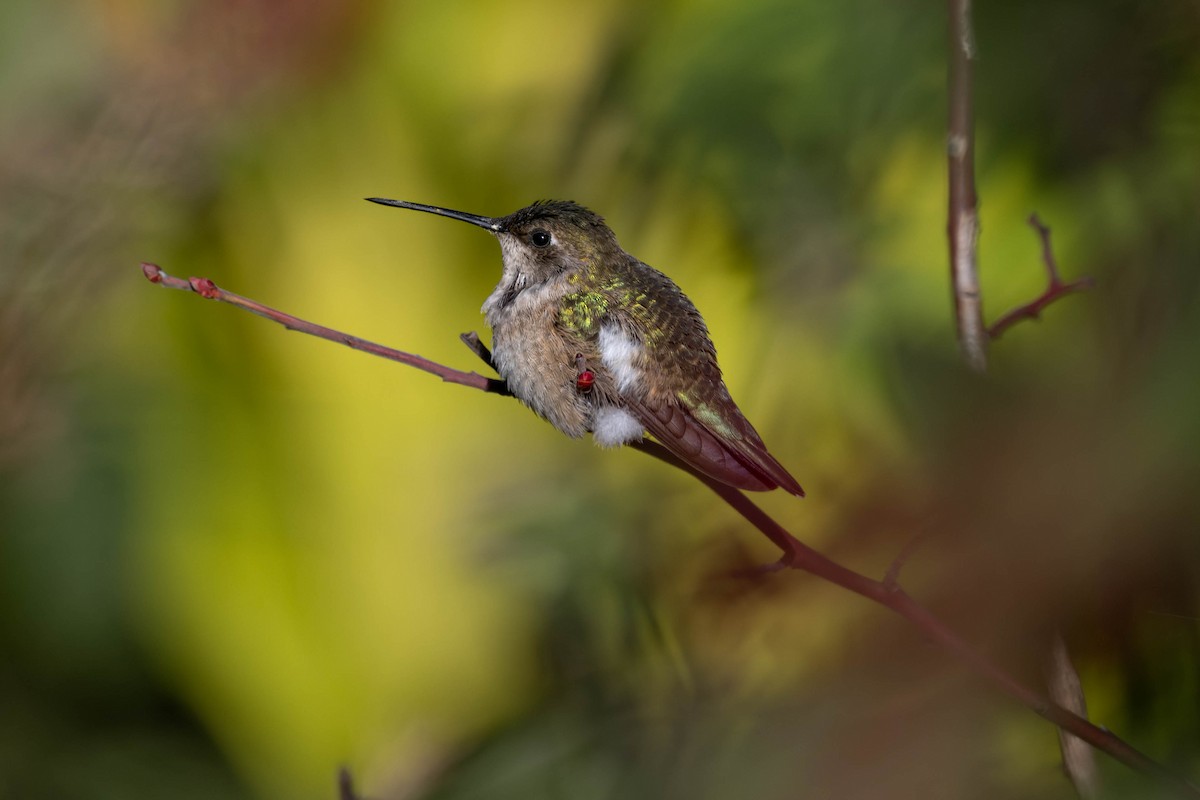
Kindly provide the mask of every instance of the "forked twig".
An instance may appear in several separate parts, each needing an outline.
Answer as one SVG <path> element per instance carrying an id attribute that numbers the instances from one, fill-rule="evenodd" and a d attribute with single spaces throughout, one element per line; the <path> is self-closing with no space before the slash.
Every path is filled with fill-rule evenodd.
<path id="1" fill-rule="evenodd" d="M 1029 220 L 1042 237 L 1043 259 L 1050 277 L 1050 286 L 1039 298 L 1006 314 L 990 327 L 985 328 L 978 262 L 979 216 L 974 170 L 973 74 L 976 50 L 972 18 L 972 0 L 948 0 L 948 133 L 947 138 L 949 203 L 947 228 L 950 248 L 951 285 L 954 302 L 957 338 L 967 366 L 978 374 L 987 371 L 988 346 L 1009 327 L 1022 319 L 1037 318 L 1043 308 L 1069 293 L 1090 287 L 1090 278 L 1064 285 L 1059 278 L 1050 243 L 1049 231 L 1034 214 Z M 1099 785 L 1095 777 L 1075 772 L 1086 762 L 1073 756 L 1079 742 L 1066 743 L 1071 739 L 1060 730 L 1064 768 L 1077 788 Z M 1075 708 L 1085 708 L 1081 687 L 1077 685 L 1078 695 L 1069 697 L 1062 693 L 1070 683 L 1067 673 L 1074 673 L 1068 658 L 1054 660 L 1054 668 L 1062 672 L 1062 679 L 1050 682 L 1052 696 Z M 885 579 L 885 583 L 894 583 L 906 557 L 902 552 Z"/>
<path id="2" fill-rule="evenodd" d="M 1042 260 L 1048 276 L 1048 285 L 1041 295 L 1030 302 L 1017 307 L 1002 316 L 987 328 L 988 337 L 992 340 L 998 339 L 1006 330 L 1023 319 L 1038 319 L 1043 309 L 1067 295 L 1092 288 L 1096 284 L 1092 277 L 1084 277 L 1065 284 L 1061 279 L 1051 243 L 1051 231 L 1035 213 L 1029 216 L 1028 222 L 1037 232 L 1041 241 L 1042 253 Z"/>

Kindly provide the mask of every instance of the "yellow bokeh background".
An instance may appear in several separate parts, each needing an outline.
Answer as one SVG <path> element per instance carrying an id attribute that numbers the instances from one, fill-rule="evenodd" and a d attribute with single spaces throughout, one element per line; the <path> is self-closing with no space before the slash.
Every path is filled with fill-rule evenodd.
<path id="1" fill-rule="evenodd" d="M 457 336 L 484 327 L 479 307 L 500 274 L 496 243 L 476 228 L 362 202 L 383 195 L 499 216 L 545 196 L 576 199 L 603 214 L 629 251 L 675 278 L 705 315 L 733 395 L 810 498 L 754 497 L 797 536 L 865 573 L 879 576 L 913 536 L 928 537 L 904 572 L 907 589 L 1008 669 L 1035 685 L 1048 632 L 1061 629 L 1076 652 L 1095 718 L 1185 773 L 1197 775 L 1197 462 L 1196 297 L 1200 22 L 1182 1 L 1139 13 L 1122 4 L 1021 3 L 981 11 L 977 113 L 985 310 L 990 318 L 1040 292 L 1045 278 L 1029 212 L 1049 222 L 1065 278 L 1093 274 L 1099 286 L 999 338 L 987 377 L 969 375 L 956 354 L 947 273 L 942 9 L 876 3 L 544 2 L 18 3 L 0 10 L 0 151 L 4 262 L 0 266 L 0 648 L 10 654 L 0 679 L 0 797 L 333 798 L 336 770 L 348 766 L 366 797 L 782 797 L 804 785 L 817 797 L 1066 797 L 1053 728 L 989 690 L 885 612 L 804 575 L 733 578 L 740 568 L 773 560 L 772 547 L 699 483 L 639 454 L 568 440 L 518 404 L 293 332 L 238 310 L 146 284 L 136 265 L 147 259 L 297 315 L 458 368 L 486 372 Z M 1137 775 L 1105 762 L 1114 796 L 1147 797 Z M 1076 20 L 1060 48 L 1030 18 Z"/>

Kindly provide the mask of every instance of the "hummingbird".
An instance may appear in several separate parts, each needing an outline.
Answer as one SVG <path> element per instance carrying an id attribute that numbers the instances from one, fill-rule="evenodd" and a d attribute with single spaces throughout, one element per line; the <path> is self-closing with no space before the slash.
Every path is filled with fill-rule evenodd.
<path id="1" fill-rule="evenodd" d="M 503 262 L 502 277 L 481 308 L 493 333 L 492 352 L 496 369 L 518 399 L 569 437 L 578 438 L 589 432 L 597 445 L 608 448 L 640 440 L 647 432 L 678 458 L 704 474 L 739 489 L 762 491 L 778 488 L 803 497 L 802 487 L 769 452 L 728 392 L 706 324 L 692 302 L 670 278 L 624 251 L 601 216 L 571 201 L 541 200 L 506 216 L 488 217 L 424 204 L 381 198 L 367 198 L 370 202 L 439 215 L 481 227 L 499 239 Z"/>

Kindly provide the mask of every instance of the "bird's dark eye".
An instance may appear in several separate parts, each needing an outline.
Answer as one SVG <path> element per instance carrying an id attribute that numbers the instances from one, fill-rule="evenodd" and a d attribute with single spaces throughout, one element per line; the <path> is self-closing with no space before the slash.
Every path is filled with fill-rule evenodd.
<path id="1" fill-rule="evenodd" d="M 535 247 L 542 248 L 549 246 L 552 240 L 551 234 L 545 230 L 537 229 L 530 234 L 530 241 Z"/>

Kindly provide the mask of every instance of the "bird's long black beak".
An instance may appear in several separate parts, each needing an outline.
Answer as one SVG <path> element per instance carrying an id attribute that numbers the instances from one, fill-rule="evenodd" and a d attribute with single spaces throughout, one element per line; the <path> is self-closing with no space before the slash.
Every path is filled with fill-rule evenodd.
<path id="1" fill-rule="evenodd" d="M 466 222 L 486 229 L 494 233 L 500 232 L 502 228 L 500 220 L 496 218 L 487 217 L 435 206 L 390 199 L 373 197 L 365 199 L 371 202 L 401 208 L 415 210 L 439 215 Z"/>

